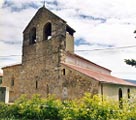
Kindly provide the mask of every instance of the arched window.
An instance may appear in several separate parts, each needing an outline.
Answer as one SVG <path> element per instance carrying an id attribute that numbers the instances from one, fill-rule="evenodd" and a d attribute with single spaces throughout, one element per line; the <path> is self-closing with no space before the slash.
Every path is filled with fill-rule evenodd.
<path id="1" fill-rule="evenodd" d="M 31 44 L 35 44 L 36 42 L 36 29 L 37 28 L 33 27 L 30 32 L 29 35 L 29 41 L 30 39 L 29 43 Z"/>
<path id="2" fill-rule="evenodd" d="M 129 87 L 127 91 L 128 95 L 128 99 L 130 99 L 130 91 Z"/>
<path id="3" fill-rule="evenodd" d="M 72 37 L 73 35 L 75 31 L 76 30 L 74 30 L 69 26 L 67 24 L 66 28 L 66 32 L 68 32 Z"/>
<path id="4" fill-rule="evenodd" d="M 119 94 L 118 92 L 119 96 L 119 107 L 122 108 L 123 107 L 123 103 L 122 98 L 123 97 L 122 93 L 122 89 L 120 87 L 119 90 Z"/>
<path id="5" fill-rule="evenodd" d="M 51 37 L 51 30 L 52 32 L 51 27 L 51 23 L 47 23 L 44 27 L 43 32 L 43 40 L 49 40 Z"/>

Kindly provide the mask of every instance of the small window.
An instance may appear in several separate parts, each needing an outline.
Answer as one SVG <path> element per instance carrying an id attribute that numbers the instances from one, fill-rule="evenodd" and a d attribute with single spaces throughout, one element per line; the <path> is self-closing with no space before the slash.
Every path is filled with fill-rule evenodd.
<path id="1" fill-rule="evenodd" d="M 46 91 L 47 89 L 47 97 L 49 94 L 49 85 L 48 84 L 46 85 L 47 87 Z"/>
<path id="2" fill-rule="evenodd" d="M 62 71 L 63 76 L 64 75 L 66 74 L 65 69 L 62 70 Z"/>
<path id="3" fill-rule="evenodd" d="M 14 86 L 14 78 L 12 78 L 11 81 L 11 86 Z"/>
<path id="4" fill-rule="evenodd" d="M 49 40 L 51 37 L 51 30 L 52 32 L 51 27 L 51 23 L 47 23 L 44 27 L 43 32 L 43 40 Z"/>
<path id="5" fill-rule="evenodd" d="M 35 44 L 36 42 L 36 28 L 34 28 L 36 27 L 32 28 L 29 34 L 29 39 L 30 39 L 29 43 L 31 44 Z"/>
<path id="6" fill-rule="evenodd" d="M 36 81 L 36 89 L 38 89 L 38 81 Z"/>

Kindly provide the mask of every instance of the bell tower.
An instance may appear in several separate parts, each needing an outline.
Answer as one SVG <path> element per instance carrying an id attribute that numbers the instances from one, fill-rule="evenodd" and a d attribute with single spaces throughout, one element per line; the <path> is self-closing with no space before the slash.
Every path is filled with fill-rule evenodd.
<path id="1" fill-rule="evenodd" d="M 61 95 L 61 89 L 62 83 L 59 77 L 61 74 L 61 61 L 64 60 L 63 57 L 63 53 L 65 53 L 65 51 L 73 52 L 74 50 L 74 38 L 73 36 L 75 31 L 69 26 L 67 24 L 64 20 L 53 13 L 43 6 L 43 7 L 39 9 L 25 29 L 23 33 L 23 49 L 22 54 L 23 52 L 22 59 L 22 64 L 23 70 L 21 74 L 21 78 L 23 82 L 21 85 L 21 91 L 24 91 L 24 93 L 28 92 L 29 94 L 38 93 L 40 94 L 43 93 L 43 96 L 47 96 L 49 94 L 54 94 Z M 34 89 L 31 88 L 36 88 Z"/>

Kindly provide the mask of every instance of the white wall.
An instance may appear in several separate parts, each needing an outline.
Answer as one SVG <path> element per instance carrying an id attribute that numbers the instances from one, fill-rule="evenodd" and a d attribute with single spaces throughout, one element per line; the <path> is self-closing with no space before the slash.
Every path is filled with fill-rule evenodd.
<path id="1" fill-rule="evenodd" d="M 128 96 L 128 89 L 130 89 L 130 93 L 131 95 L 134 91 L 135 89 L 136 91 L 136 87 L 128 86 L 121 85 L 115 84 L 110 84 L 102 83 L 101 85 L 100 83 L 99 89 L 99 93 L 102 94 L 103 94 L 103 96 L 109 97 L 114 99 L 115 100 L 119 100 L 119 90 L 121 87 L 122 93 L 123 98 L 127 98 Z"/>

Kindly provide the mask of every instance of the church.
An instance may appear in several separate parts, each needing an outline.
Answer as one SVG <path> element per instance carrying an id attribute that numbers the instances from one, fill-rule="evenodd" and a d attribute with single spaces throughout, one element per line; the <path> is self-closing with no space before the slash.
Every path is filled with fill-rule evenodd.
<path id="1" fill-rule="evenodd" d="M 130 94 L 136 87 L 136 85 L 133 84 L 111 75 L 111 70 L 108 69 L 94 63 L 74 53 L 74 36 L 75 30 L 67 24 L 67 22 L 58 16 L 53 13 L 45 7 L 43 5 L 37 12 L 26 27 L 23 33 L 22 61 L 22 63 L 3 67 L 3 80 L 2 84 L 0 88 L 0 101 L 9 102 L 13 102 L 23 94 L 27 94 L 30 98 L 33 94 L 40 94 L 44 98 L 48 97 L 49 94 L 55 94 L 57 98 L 59 98 L 63 100 L 68 99 L 72 99 L 79 98 L 83 96 L 86 91 L 92 94 L 92 95 L 97 94 L 110 97 L 116 100 L 119 100 L 126 96 L 130 99 Z"/>

